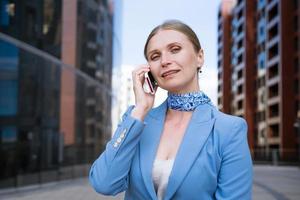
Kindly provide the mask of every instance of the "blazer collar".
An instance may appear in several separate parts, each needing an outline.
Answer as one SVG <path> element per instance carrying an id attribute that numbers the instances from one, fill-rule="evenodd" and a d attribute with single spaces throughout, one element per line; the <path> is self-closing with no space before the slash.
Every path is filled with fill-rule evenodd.
<path id="1" fill-rule="evenodd" d="M 165 100 L 162 104 L 157 107 L 153 109 L 149 112 L 149 117 L 153 118 L 154 119 L 159 121 L 164 120 L 166 114 L 167 108 L 167 100 Z"/>
<path id="2" fill-rule="evenodd" d="M 204 104 L 198 106 L 194 112 L 185 133 L 177 153 L 166 190 L 164 199 L 170 199 L 174 194 L 188 172 L 189 171 L 211 132 L 215 119 L 214 113 L 215 109 L 211 104 Z M 157 200 L 152 179 L 152 170 L 153 164 L 163 128 L 167 109 L 167 103 L 165 100 L 159 107 L 155 108 L 149 113 L 149 117 L 145 119 L 145 123 L 151 124 L 151 126 L 146 126 L 144 130 L 143 137 L 140 143 L 140 164 L 143 178 L 147 189 L 152 198 Z"/>

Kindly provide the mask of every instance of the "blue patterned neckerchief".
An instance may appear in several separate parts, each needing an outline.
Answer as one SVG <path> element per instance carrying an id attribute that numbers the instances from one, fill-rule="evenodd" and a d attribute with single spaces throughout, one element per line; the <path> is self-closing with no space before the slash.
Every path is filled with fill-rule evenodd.
<path id="1" fill-rule="evenodd" d="M 175 110 L 182 111 L 193 111 L 195 110 L 197 106 L 208 103 L 212 104 L 211 103 L 211 101 L 208 96 L 201 91 L 197 91 L 199 92 L 193 92 L 182 94 L 178 94 L 168 93 L 167 104 L 168 104 L 168 108 Z"/>

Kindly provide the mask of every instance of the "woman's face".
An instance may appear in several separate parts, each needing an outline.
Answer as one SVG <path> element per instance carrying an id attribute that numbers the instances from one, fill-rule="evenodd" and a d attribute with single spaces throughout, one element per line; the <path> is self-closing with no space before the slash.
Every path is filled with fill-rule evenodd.
<path id="1" fill-rule="evenodd" d="M 183 93 L 195 91 L 199 91 L 198 81 L 197 68 L 203 65 L 203 51 L 196 52 L 192 44 L 186 35 L 178 31 L 172 30 L 160 30 L 150 39 L 147 50 L 147 56 L 150 67 L 151 72 L 161 88 L 173 93 Z"/>

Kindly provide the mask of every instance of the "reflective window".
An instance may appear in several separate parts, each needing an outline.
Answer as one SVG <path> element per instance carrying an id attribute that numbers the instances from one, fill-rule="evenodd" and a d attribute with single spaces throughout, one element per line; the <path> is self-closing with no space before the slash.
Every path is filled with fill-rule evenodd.
<path id="1" fill-rule="evenodd" d="M 261 52 L 258 56 L 258 62 L 257 60 L 258 65 L 258 69 L 265 69 L 266 65 L 266 56 L 265 52 Z"/>
<path id="2" fill-rule="evenodd" d="M 17 81 L 18 74 L 18 64 L 19 60 L 18 56 L 19 50 L 15 46 L 8 43 L 0 40 L 0 75 L 1 73 L 0 80 L 0 116 L 13 116 L 17 114 L 17 110 L 18 104 L 17 106 L 18 80 Z"/>
<path id="3" fill-rule="evenodd" d="M 259 10 L 265 7 L 266 3 L 266 0 L 258 0 L 257 7 L 258 11 Z"/>
<path id="4" fill-rule="evenodd" d="M 266 40 L 266 22 L 265 18 L 261 18 L 263 19 L 260 19 L 257 25 L 257 41 L 259 44 Z"/>

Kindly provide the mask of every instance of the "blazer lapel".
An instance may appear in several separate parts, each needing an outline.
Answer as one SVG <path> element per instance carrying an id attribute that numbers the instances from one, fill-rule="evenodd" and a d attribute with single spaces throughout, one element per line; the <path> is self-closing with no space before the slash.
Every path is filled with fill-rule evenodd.
<path id="1" fill-rule="evenodd" d="M 148 123 L 152 125 L 150 126 L 146 126 L 144 130 L 143 137 L 140 142 L 140 163 L 142 175 L 145 185 L 152 199 L 157 199 L 152 178 L 152 168 L 160 138 L 162 131 L 166 113 L 167 105 L 166 101 L 158 107 L 154 109 L 150 114 L 149 112 L 149 117 L 145 119 L 145 123 L 147 124 Z"/>
<path id="2" fill-rule="evenodd" d="M 172 170 L 169 179 L 168 186 L 167 186 L 164 199 L 171 199 L 186 175 L 192 166 L 194 162 L 199 154 L 212 130 L 215 120 L 213 116 L 213 109 L 214 109 L 211 105 L 205 104 L 197 107 L 193 114 L 192 118 L 184 136 L 181 144 L 178 150 Z"/>

